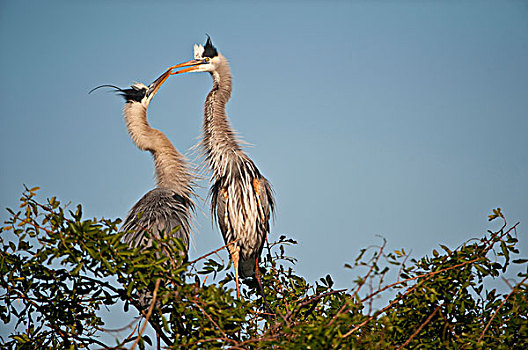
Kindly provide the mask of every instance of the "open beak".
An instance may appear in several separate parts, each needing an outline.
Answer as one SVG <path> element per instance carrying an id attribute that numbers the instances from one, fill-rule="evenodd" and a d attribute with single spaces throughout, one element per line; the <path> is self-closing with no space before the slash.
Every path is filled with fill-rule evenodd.
<path id="1" fill-rule="evenodd" d="M 172 68 L 173 67 L 171 67 L 153 82 L 150 84 L 148 93 L 150 98 L 152 98 L 157 92 L 161 86 L 167 79 L 171 74 Z"/>
<path id="2" fill-rule="evenodd" d="M 170 73 L 170 75 L 174 75 L 192 71 L 197 70 L 200 65 L 206 63 L 204 60 L 199 59 L 199 60 L 195 59 L 170 67 L 169 70 L 175 70 L 173 69 L 184 67 L 189 67 L 177 71 L 175 72 Z"/>

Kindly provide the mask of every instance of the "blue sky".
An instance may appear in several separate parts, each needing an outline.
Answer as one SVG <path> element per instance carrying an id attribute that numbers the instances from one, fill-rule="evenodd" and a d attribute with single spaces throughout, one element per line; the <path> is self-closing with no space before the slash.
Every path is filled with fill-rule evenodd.
<path id="1" fill-rule="evenodd" d="M 528 209 L 528 6 L 522 1 L 394 1 L 223 2 L 203 1 L 178 5 L 169 1 L 143 2 L 1 1 L 0 12 L 1 129 L 0 208 L 16 207 L 24 185 L 41 187 L 41 198 L 57 195 L 63 202 L 82 203 L 86 217 L 124 217 L 131 206 L 154 186 L 152 160 L 148 153 L 137 150 L 127 135 L 121 115 L 122 99 L 102 90 L 88 96 L 88 90 L 103 83 L 125 87 L 138 80 L 148 84 L 169 66 L 191 58 L 193 43 L 204 43 L 207 34 L 231 63 L 234 91 L 227 110 L 233 126 L 252 147 L 246 150 L 274 187 L 278 206 L 271 239 L 284 234 L 300 241 L 291 253 L 299 259 L 298 272 L 313 281 L 331 272 L 338 287 L 350 287 L 354 277 L 342 264 L 352 261 L 361 248 L 380 243 L 379 234 L 387 239 L 389 249 L 404 249 L 417 258 L 442 244 L 454 247 L 496 226 L 486 221 L 491 209 L 501 207 L 512 224 L 520 220 L 521 255 L 526 256 Z M 165 132 L 179 150 L 186 152 L 200 137 L 203 102 L 212 85 L 208 74 L 189 74 L 170 78 L 148 108 L 151 125 Z M 223 245 L 219 231 L 212 225 L 208 205 L 201 200 L 191 259 Z M 198 192 L 205 198 L 209 184 L 204 180 Z M 8 216 L 3 209 L 0 218 Z"/>

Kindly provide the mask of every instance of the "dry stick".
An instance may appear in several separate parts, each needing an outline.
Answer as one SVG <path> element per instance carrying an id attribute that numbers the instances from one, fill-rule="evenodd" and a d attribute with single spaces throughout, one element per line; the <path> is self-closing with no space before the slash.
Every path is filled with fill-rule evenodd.
<path id="1" fill-rule="evenodd" d="M 348 337 L 350 335 L 354 332 L 362 327 L 373 319 L 378 315 L 384 312 L 390 308 L 390 307 L 398 302 L 405 296 L 422 284 L 424 282 L 430 278 L 432 276 L 428 276 L 422 281 L 406 290 L 405 293 L 404 293 L 396 298 L 384 308 L 380 310 L 380 311 L 369 317 L 364 321 L 340 337 L 344 338 Z"/>
<path id="2" fill-rule="evenodd" d="M 107 282 L 100 281 L 89 277 L 87 276 L 81 276 L 81 278 L 87 279 L 91 281 L 95 282 L 106 287 L 116 293 L 120 294 L 120 291 L 118 289 L 111 285 Z M 155 330 L 168 345 L 172 345 L 172 343 L 168 337 L 164 334 L 162 329 L 155 323 L 150 324 Z M 142 307 L 138 306 L 138 305 L 134 300 L 129 297 L 128 296 L 128 300 L 143 316 L 147 316 L 146 315 Z"/>
<path id="3" fill-rule="evenodd" d="M 516 287 L 512 289 L 512 290 L 501 303 L 498 307 L 494 312 L 492 316 L 486 325 L 480 336 L 477 341 L 477 343 L 481 341 L 485 333 L 489 327 L 492 321 L 498 312 L 502 307 L 509 297 L 516 291 L 517 287 L 523 284 L 528 278 L 528 277 L 525 277 Z"/>
<path id="4" fill-rule="evenodd" d="M 411 336 L 406 342 L 396 349 L 397 350 L 404 348 L 422 329 L 427 323 L 429 323 L 437 311 L 440 309 L 441 305 L 438 305 L 435 309 L 429 316 L 424 323 L 421 324 L 418 328 Z"/>
<path id="5" fill-rule="evenodd" d="M 96 328 L 102 332 L 117 333 L 121 332 L 127 329 L 133 328 L 135 332 L 135 328 L 137 328 L 137 319 L 134 319 L 134 320 L 125 326 L 121 327 L 122 328 L 110 329 L 99 327 Z M 133 324 L 136 323 L 136 326 L 133 327 Z"/>
<path id="6" fill-rule="evenodd" d="M 189 263 L 189 264 L 193 264 L 200 260 L 201 260 L 211 255 L 216 253 L 221 250 L 237 242 L 240 238 L 238 238 L 234 240 L 215 250 L 200 257 L 190 262 Z"/>
<path id="7" fill-rule="evenodd" d="M 381 310 L 378 314 L 386 310 L 397 301 L 402 297 L 428 279 L 434 275 L 459 267 L 475 262 L 479 260 L 484 259 L 484 257 L 480 257 L 472 260 L 468 261 L 437 271 L 431 272 L 417 276 L 393 283 L 369 295 L 360 301 L 363 302 L 382 292 L 387 289 L 399 284 L 405 283 L 412 280 L 415 280 L 422 277 L 426 277 L 426 279 L 408 290 L 398 298 L 397 298 L 391 303 L 386 307 Z M 346 333 L 341 337 L 345 338 L 374 318 L 373 315 L 366 320 Z M 511 228 L 507 231 L 501 235 L 501 237 L 510 232 L 519 224 L 517 223 Z M 484 250 L 484 254 L 494 245 L 489 243 Z"/>
<path id="8" fill-rule="evenodd" d="M 386 245 L 386 243 L 385 241 L 381 247 L 380 246 L 379 252 L 373 263 L 370 268 L 368 272 L 365 276 L 362 284 L 361 282 L 352 296 L 353 297 L 355 297 L 359 292 L 362 287 L 366 282 L 370 276 L 374 268 L 375 265 L 376 267 L 379 260 L 383 253 L 383 251 Z"/>
<path id="9" fill-rule="evenodd" d="M 101 350 L 106 349 L 104 350 L 111 349 L 122 349 L 124 344 L 128 343 L 132 341 L 132 337 L 136 331 L 140 323 L 135 321 L 137 320 L 134 320 L 124 327 L 116 329 L 110 329 L 98 328 L 99 330 L 103 332 L 116 333 L 123 331 L 128 328 L 132 328 L 132 324 L 136 322 L 136 324 L 132 330 L 132 331 L 124 340 L 119 343 L 122 344 L 113 348 L 101 348 Z"/>
<path id="10" fill-rule="evenodd" d="M 459 264 L 437 271 L 431 272 L 424 274 L 420 275 L 390 284 L 379 290 L 367 296 L 360 301 L 363 302 L 384 291 L 385 290 L 394 286 L 424 277 L 426 278 L 419 283 L 412 287 L 407 290 L 406 292 L 396 299 L 386 307 L 381 310 L 378 314 L 386 310 L 402 297 L 404 296 L 434 275 L 466 265 L 478 261 L 484 258 L 477 258 L 472 260 Z M 344 338 L 348 336 L 368 322 L 374 318 L 374 316 L 372 316 L 342 336 Z M 342 310 L 343 306 L 334 317 L 332 321 L 328 324 L 331 325 L 333 320 L 340 314 L 343 312 L 347 312 L 349 310 Z"/>
<path id="11" fill-rule="evenodd" d="M 394 286 L 408 282 L 414 280 L 424 277 L 433 276 L 437 274 L 457 268 L 477 261 L 480 260 L 484 259 L 484 257 L 480 257 L 472 260 L 467 261 L 441 270 L 430 272 L 420 275 L 396 282 L 386 286 L 383 288 L 378 290 L 362 299 L 361 302 L 363 302 L 384 291 Z"/>
<path id="12" fill-rule="evenodd" d="M 142 327 L 136 339 L 136 340 L 130 349 L 130 350 L 134 350 L 134 349 L 139 342 L 141 338 L 142 333 L 144 332 L 148 323 L 150 317 L 155 306 L 158 289 L 161 281 L 161 279 L 157 279 L 153 295 L 152 301 L 146 316 L 145 322 Z"/>
<path id="13" fill-rule="evenodd" d="M 498 237 L 500 239 L 511 232 L 512 230 L 516 233 L 516 228 L 519 224 L 519 222 L 518 222 L 506 231 L 499 235 L 500 232 L 504 230 L 507 225 L 506 220 L 504 220 L 504 223 L 502 227 L 498 231 L 491 235 L 489 240 L 488 241 L 488 245 L 485 247 L 484 252 L 488 252 L 495 243 L 499 242 L 497 241 L 493 241 L 493 239 Z"/>
<path id="14" fill-rule="evenodd" d="M 360 283 L 357 288 L 354 292 L 350 299 L 352 299 L 357 295 L 364 284 L 365 284 L 378 261 L 381 256 L 383 251 L 386 244 L 386 242 L 384 242 L 384 244 L 380 247 L 379 252 L 379 253 L 375 259 L 373 264 L 371 265 L 369 270 L 365 276 L 363 278 L 363 282 Z M 338 311 L 334 316 L 328 325 L 329 326 L 333 325 L 332 324 L 337 318 L 340 314 L 344 312 L 347 307 L 347 306 L 346 302 Z"/>
<path id="15" fill-rule="evenodd" d="M 133 340 L 132 339 L 132 338 L 140 323 L 141 322 L 137 322 L 134 328 L 130 334 L 122 341 L 121 342 L 120 344 L 123 345 Z M 120 346 L 116 348 L 118 348 L 122 349 L 122 346 Z"/>

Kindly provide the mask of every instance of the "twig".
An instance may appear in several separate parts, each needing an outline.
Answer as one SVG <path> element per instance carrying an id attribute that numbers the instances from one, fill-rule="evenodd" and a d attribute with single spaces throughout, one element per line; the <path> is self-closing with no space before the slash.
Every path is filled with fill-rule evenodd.
<path id="1" fill-rule="evenodd" d="M 386 245 L 386 241 L 384 241 L 383 245 L 379 248 L 379 252 L 375 259 L 366 275 L 364 277 L 362 283 L 359 284 L 356 290 L 352 296 L 353 299 L 359 292 L 370 276 L 370 275 L 374 269 L 383 253 L 383 251 Z"/>
<path id="2" fill-rule="evenodd" d="M 414 290 L 424 282 L 430 278 L 432 276 L 428 276 L 422 281 L 413 286 L 408 289 L 402 294 L 397 297 L 388 305 L 382 309 L 377 312 L 373 315 L 369 317 L 364 321 L 340 337 L 345 338 L 347 337 L 362 327 L 373 319 L 378 315 L 384 312 L 390 308 L 390 307 L 398 302 L 405 296 Z"/>
<path id="3" fill-rule="evenodd" d="M 227 339 L 229 339 L 226 334 L 220 327 L 212 318 L 199 304 L 198 298 L 194 297 L 195 304 L 201 311 L 211 322 L 217 328 L 222 332 L 223 336 Z"/>
<path id="4" fill-rule="evenodd" d="M 501 303 L 498 307 L 494 312 L 492 316 L 486 325 L 484 329 L 480 335 L 477 341 L 477 343 L 481 341 L 484 336 L 485 333 L 489 327 L 492 321 L 498 312 L 511 295 L 516 291 L 517 287 L 518 287 L 524 283 L 528 278 L 528 277 L 525 277 L 516 287 L 512 289 L 512 290 Z"/>
<path id="5" fill-rule="evenodd" d="M 134 319 L 134 320 L 125 326 L 124 326 L 120 328 L 112 329 L 108 329 L 100 327 L 97 327 L 97 329 L 103 332 L 116 333 L 118 333 L 131 328 L 137 328 L 137 324 L 133 327 L 133 324 L 137 322 L 137 319 Z"/>
<path id="6" fill-rule="evenodd" d="M 371 265 L 369 270 L 366 275 L 362 278 L 362 280 L 358 285 L 358 286 L 354 292 L 351 297 L 351 299 L 355 298 L 364 284 L 365 284 L 373 270 L 382 254 L 383 251 L 386 244 L 386 241 L 384 241 L 383 245 L 379 248 L 379 252 L 374 261 Z M 344 312 L 348 312 L 346 302 L 338 311 L 334 316 L 331 321 L 330 321 L 328 326 L 331 326 L 333 322 L 337 319 L 338 316 Z"/>
<path id="7" fill-rule="evenodd" d="M 401 264 L 400 267 L 398 274 L 397 280 L 399 281 L 400 279 L 401 274 L 402 270 L 405 265 L 406 262 L 410 256 L 410 254 L 413 252 L 411 251 L 407 254 L 406 254 L 405 258 Z"/>
<path id="8" fill-rule="evenodd" d="M 419 283 L 414 286 L 410 288 L 403 294 L 398 298 L 397 298 L 391 303 L 386 307 L 381 310 L 378 314 L 386 310 L 402 297 L 409 293 L 428 279 L 433 276 L 440 273 L 460 267 L 477 261 L 484 258 L 477 258 L 472 260 L 443 269 L 438 271 L 430 272 L 410 278 L 404 280 L 398 281 L 392 284 L 388 285 L 383 288 L 378 290 L 362 299 L 360 302 L 362 303 L 376 295 L 388 289 L 397 285 L 401 284 L 424 277 L 426 278 Z M 376 316 L 372 316 L 342 336 L 343 338 L 347 337 L 375 317 Z M 329 324 L 330 326 L 333 322 L 333 320 L 337 318 L 341 313 L 348 312 L 348 309 L 345 308 L 346 304 L 341 308 Z"/>
<path id="9" fill-rule="evenodd" d="M 435 275 L 447 271 L 481 260 L 485 257 L 480 257 L 472 260 L 466 261 L 465 262 L 436 271 L 430 272 L 413 277 L 393 283 L 382 288 L 367 296 L 360 301 L 363 302 L 384 291 L 394 286 L 408 282 L 414 280 L 424 277 L 434 276 Z"/>
<path id="10" fill-rule="evenodd" d="M 312 313 L 316 306 L 318 301 L 322 298 L 335 294 L 341 293 L 346 291 L 346 289 L 342 289 L 340 290 L 336 290 L 324 293 L 316 296 L 308 300 L 301 303 L 296 309 L 297 309 L 292 315 L 292 316 L 296 316 L 300 311 L 303 307 L 312 304 L 312 305 L 306 314 L 305 319 Z"/>
<path id="11" fill-rule="evenodd" d="M 189 265 L 196 263 L 196 262 L 205 258 L 211 255 L 216 253 L 221 250 L 237 242 L 240 238 L 238 238 L 221 247 L 200 257 L 190 262 L 189 261 Z"/>
<path id="12" fill-rule="evenodd" d="M 146 316 L 145 322 L 142 327 L 136 339 L 136 340 L 131 347 L 130 350 L 134 350 L 134 349 L 140 341 L 142 333 L 144 332 L 148 323 L 150 317 L 155 306 L 158 289 L 161 281 L 161 279 L 157 279 L 154 291 L 153 292 L 153 296 L 152 301 Z"/>
<path id="13" fill-rule="evenodd" d="M 438 305 L 435 309 L 429 316 L 424 323 L 422 323 L 414 333 L 408 338 L 406 342 L 404 342 L 401 346 L 396 349 L 397 350 L 404 348 L 423 328 L 427 323 L 429 323 L 438 310 L 440 309 L 441 305 Z"/>
<path id="14" fill-rule="evenodd" d="M 124 290 L 120 290 L 109 284 L 108 282 L 104 281 L 97 280 L 87 276 L 79 276 L 82 278 L 87 279 L 96 283 L 102 285 L 119 294 L 119 295 L 123 295 Z M 173 345 L 171 341 L 163 331 L 161 327 L 157 323 L 154 322 L 150 324 L 154 329 L 160 336 L 166 344 L 170 346 Z M 137 302 L 137 301 L 128 296 L 127 297 L 128 301 L 144 316 L 146 315 L 143 309 Z"/>

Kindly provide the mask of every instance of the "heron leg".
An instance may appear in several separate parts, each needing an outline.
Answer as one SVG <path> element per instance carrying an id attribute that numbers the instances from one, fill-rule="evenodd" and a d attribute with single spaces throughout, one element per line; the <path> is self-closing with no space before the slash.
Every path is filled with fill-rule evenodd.
<path id="1" fill-rule="evenodd" d="M 239 274 L 238 269 L 239 259 L 239 255 L 240 247 L 237 245 L 232 244 L 228 246 L 228 247 L 234 267 L 235 273 L 236 288 L 237 294 L 237 298 L 240 299 L 239 284 Z"/>
<path id="2" fill-rule="evenodd" d="M 255 276 L 257 280 L 259 287 L 266 311 L 267 312 L 271 314 L 272 314 L 272 312 L 267 301 L 264 291 L 260 276 L 259 262 L 259 258 L 257 255 L 256 259 Z"/>

